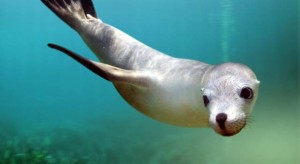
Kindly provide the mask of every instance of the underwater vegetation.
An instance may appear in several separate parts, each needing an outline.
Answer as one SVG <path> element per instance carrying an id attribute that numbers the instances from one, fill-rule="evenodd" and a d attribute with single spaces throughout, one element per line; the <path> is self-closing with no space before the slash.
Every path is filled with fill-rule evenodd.
<path id="1" fill-rule="evenodd" d="M 22 130 L 9 137 L 5 135 L 9 133 L 1 131 L 0 154 L 0 164 L 53 164 L 51 163 L 76 164 L 93 163 L 98 160 L 93 156 L 103 156 L 103 161 L 105 163 L 104 154 L 98 151 L 94 152 L 89 148 L 91 139 L 89 140 L 86 135 L 82 134 L 81 132 L 77 132 L 73 129 L 60 127 L 50 129 L 46 128 L 40 129 Z M 109 156 L 105 157 L 109 159 Z"/>
<path id="2" fill-rule="evenodd" d="M 9 123 L 1 121 L 0 126 L 0 164 L 32 164 L 71 163 L 84 163 L 84 160 L 81 159 L 81 157 L 71 151 L 66 152 L 66 149 L 65 150 L 58 146 L 59 145 L 72 137 L 74 133 L 67 129 L 63 130 L 59 128 L 50 130 L 46 128 L 42 129 L 37 129 L 33 130 L 23 129 L 17 131 L 17 129 L 15 126 L 9 125 Z M 68 143 L 73 142 L 71 139 Z M 61 152 L 56 150 L 61 149 Z M 71 148 L 69 146 L 65 148 Z M 65 144 L 61 146 L 66 146 Z M 75 144 L 75 140 L 73 144 Z"/>
<path id="3" fill-rule="evenodd" d="M 144 160 L 144 163 L 193 163 L 181 157 L 184 153 L 179 149 L 170 149 L 174 144 L 180 135 L 176 136 L 172 135 L 165 135 L 159 140 L 156 139 L 160 132 L 164 131 L 164 129 L 157 129 L 157 133 L 149 127 L 139 128 L 132 123 L 129 123 L 124 120 L 118 120 L 124 123 L 122 127 L 120 124 L 115 125 L 111 123 L 109 124 L 105 121 L 91 120 L 82 125 L 72 122 L 68 122 L 57 126 L 39 125 L 32 125 L 32 127 L 18 127 L 9 122 L 4 122 L 0 123 L 0 164 L 93 164 L 106 163 L 110 164 L 127 163 L 139 163 Z M 136 133 L 136 137 L 131 135 Z"/>
<path id="4" fill-rule="evenodd" d="M 19 164 L 26 163 L 39 164 L 50 163 L 52 159 L 52 158 L 46 150 L 33 149 L 30 145 L 29 147 L 24 149 L 19 149 L 20 145 L 17 144 L 17 145 L 12 144 L 13 141 L 8 141 L 7 145 L 4 145 L 0 152 L 1 156 L 0 161 L 1 164 L 3 163 L 4 164 L 8 163 L 13 164 Z"/>

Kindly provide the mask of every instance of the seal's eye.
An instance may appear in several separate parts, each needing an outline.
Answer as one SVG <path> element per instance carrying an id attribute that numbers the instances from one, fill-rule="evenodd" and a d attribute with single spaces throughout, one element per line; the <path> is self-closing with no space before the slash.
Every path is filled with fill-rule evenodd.
<path id="1" fill-rule="evenodd" d="M 245 99 L 252 99 L 253 97 L 253 90 L 250 88 L 248 87 L 246 87 L 242 89 L 240 94 L 240 98 L 241 97 Z"/>
<path id="2" fill-rule="evenodd" d="M 209 104 L 209 100 L 207 96 L 205 95 L 203 95 L 203 101 L 205 106 L 207 106 Z"/>

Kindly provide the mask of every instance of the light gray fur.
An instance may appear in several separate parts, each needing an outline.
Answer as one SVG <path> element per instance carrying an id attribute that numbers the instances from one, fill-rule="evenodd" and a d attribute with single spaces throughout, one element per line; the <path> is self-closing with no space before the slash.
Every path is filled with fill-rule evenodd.
<path id="1" fill-rule="evenodd" d="M 189 60 L 185 59 L 177 59 L 162 53 L 140 42 L 123 32 L 110 25 L 104 23 L 98 19 L 92 19 L 82 25 L 82 27 L 77 30 L 87 44 L 102 62 L 121 68 L 131 70 L 163 71 L 166 72 L 169 68 L 171 72 L 180 70 L 182 73 L 186 73 L 190 74 L 192 72 L 198 74 L 204 72 L 204 70 L 208 69 L 209 65 L 198 61 Z"/>
<path id="2" fill-rule="evenodd" d="M 73 7 L 69 7 L 63 10 L 59 7 L 52 5 L 50 1 L 44 0 L 42 1 L 61 18 L 69 24 L 72 28 L 76 30 L 90 48 L 101 61 L 116 68 L 106 66 L 100 63 L 98 63 L 100 69 L 106 69 L 106 72 L 113 72 L 118 69 L 112 76 L 117 76 L 118 81 L 111 80 L 119 92 L 127 102 L 141 112 L 157 120 L 171 124 L 180 126 L 197 127 L 206 127 L 210 126 L 217 132 L 223 135 L 232 135 L 238 133 L 246 124 L 247 119 L 255 103 L 257 96 L 259 83 L 251 69 L 244 65 L 235 63 L 226 63 L 219 65 L 211 65 L 198 61 L 175 58 L 162 53 L 140 42 L 123 32 L 114 27 L 103 22 L 99 19 L 88 15 L 84 16 L 79 3 L 72 3 Z M 244 86 L 253 88 L 255 95 L 254 99 L 248 102 L 238 96 Z M 216 122 L 216 115 L 219 113 L 225 113 L 229 116 L 226 125 L 226 131 L 222 131 Z M 130 79 L 143 80 L 140 84 L 147 84 L 142 87 L 130 84 L 126 77 L 130 70 Z M 207 95 L 211 100 L 210 106 L 205 107 L 203 101 L 203 95 Z"/>

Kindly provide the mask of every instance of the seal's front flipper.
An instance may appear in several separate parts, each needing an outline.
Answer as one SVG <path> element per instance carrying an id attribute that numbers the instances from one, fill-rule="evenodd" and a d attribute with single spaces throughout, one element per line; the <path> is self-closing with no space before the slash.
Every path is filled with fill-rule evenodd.
<path id="1" fill-rule="evenodd" d="M 94 62 L 83 57 L 65 48 L 58 45 L 52 44 L 51 43 L 47 45 L 49 46 L 49 47 L 60 51 L 66 54 L 74 59 L 93 72 L 103 78 L 109 81 L 110 81 L 106 72 L 102 69 L 100 69 L 96 62 Z"/>
<path id="2" fill-rule="evenodd" d="M 52 44 L 48 44 L 49 47 L 60 51 L 66 54 L 74 59 L 93 72 L 103 78 L 114 83 L 124 83 L 139 87 L 145 88 L 149 86 L 150 82 L 152 81 L 150 76 L 147 74 L 141 72 L 130 70 L 125 70 L 120 68 L 105 64 L 97 62 L 92 61 L 81 56 L 65 48 L 58 45 Z"/>

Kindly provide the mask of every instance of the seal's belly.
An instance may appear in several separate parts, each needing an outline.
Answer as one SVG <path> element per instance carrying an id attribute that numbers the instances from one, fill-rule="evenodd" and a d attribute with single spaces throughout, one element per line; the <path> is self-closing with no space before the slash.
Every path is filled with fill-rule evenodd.
<path id="1" fill-rule="evenodd" d="M 149 115 L 149 109 L 154 106 L 150 104 L 154 101 L 149 98 L 152 97 L 148 94 L 150 93 L 145 90 L 143 90 L 131 85 L 118 83 L 114 83 L 115 87 L 122 97 L 132 106 L 137 109 L 141 112 L 147 115 Z"/>
<path id="2" fill-rule="evenodd" d="M 195 109 L 192 104 L 188 103 L 178 103 L 181 101 L 174 101 L 174 103 L 166 101 L 167 98 L 162 95 L 161 92 L 149 89 L 142 89 L 131 85 L 118 83 L 113 83 L 120 94 L 129 104 L 142 113 L 156 120 L 170 124 L 178 126 L 191 127 L 205 127 L 209 126 L 208 121 L 208 113 L 198 109 Z"/>

